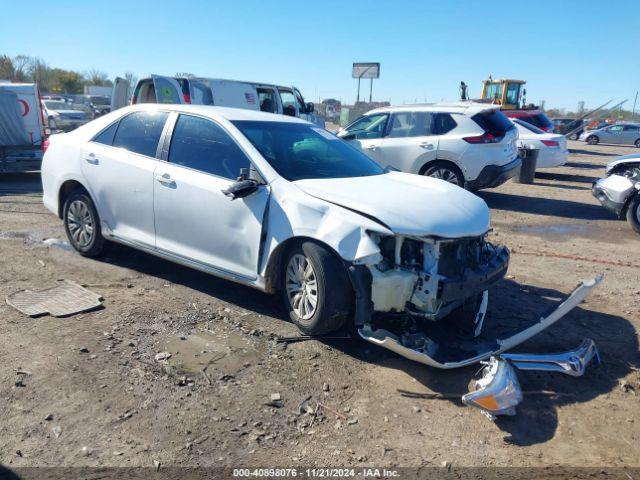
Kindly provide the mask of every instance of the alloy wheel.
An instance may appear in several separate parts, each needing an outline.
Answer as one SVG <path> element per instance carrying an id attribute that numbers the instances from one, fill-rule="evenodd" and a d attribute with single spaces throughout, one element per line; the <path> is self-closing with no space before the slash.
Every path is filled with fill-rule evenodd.
<path id="1" fill-rule="evenodd" d="M 94 237 L 94 222 L 92 214 L 87 204 L 80 200 L 75 200 L 69 205 L 67 216 L 67 225 L 71 237 L 78 247 L 85 248 L 90 245 Z"/>
<path id="2" fill-rule="evenodd" d="M 459 185 L 458 177 L 454 172 L 444 167 L 440 167 L 430 172 L 428 176 L 435 178 L 441 179 L 453 184 Z"/>
<path id="3" fill-rule="evenodd" d="M 307 320 L 313 316 L 317 308 L 318 298 L 317 281 L 315 272 L 308 258 L 301 254 L 295 254 L 290 258 L 286 271 L 286 291 L 291 307 L 300 319 Z"/>

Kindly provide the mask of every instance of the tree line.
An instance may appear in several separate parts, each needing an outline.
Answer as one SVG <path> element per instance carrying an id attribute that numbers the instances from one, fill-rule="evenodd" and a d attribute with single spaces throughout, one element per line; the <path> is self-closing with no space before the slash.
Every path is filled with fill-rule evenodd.
<path id="1" fill-rule="evenodd" d="M 13 57 L 0 53 L 0 80 L 7 80 L 18 83 L 36 83 L 40 91 L 48 93 L 81 94 L 85 85 L 112 86 L 113 84 L 106 73 L 97 69 L 93 69 L 83 73 L 49 66 L 42 59 L 25 55 L 17 55 Z"/>

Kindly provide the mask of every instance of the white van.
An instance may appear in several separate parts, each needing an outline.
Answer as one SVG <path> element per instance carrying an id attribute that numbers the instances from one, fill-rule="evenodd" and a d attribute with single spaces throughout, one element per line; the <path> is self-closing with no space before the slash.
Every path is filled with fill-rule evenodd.
<path id="1" fill-rule="evenodd" d="M 44 118 L 38 89 L 36 84 L 30 83 L 0 83 L 0 172 L 29 170 L 39 168 L 42 157 L 42 150 L 44 138 Z"/>
<path id="2" fill-rule="evenodd" d="M 221 106 L 253 110 L 299 117 L 324 128 L 325 124 L 323 118 L 314 114 L 314 103 L 305 103 L 303 96 L 297 88 L 250 82 L 220 79 L 200 78 L 169 77 L 157 75 L 150 75 L 152 77 L 140 79 L 134 89 L 130 104 L 145 103 L 194 104 Z M 113 96 L 117 97 L 116 89 L 124 90 L 124 79 L 116 79 Z M 121 107 L 125 105 L 112 105 L 112 110 Z"/>

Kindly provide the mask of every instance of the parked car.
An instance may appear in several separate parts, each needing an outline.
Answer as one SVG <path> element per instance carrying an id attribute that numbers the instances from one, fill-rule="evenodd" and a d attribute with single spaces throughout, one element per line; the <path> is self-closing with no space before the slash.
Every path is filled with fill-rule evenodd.
<path id="1" fill-rule="evenodd" d="M 533 146 L 538 152 L 537 162 L 536 166 L 543 168 L 558 167 L 564 165 L 568 158 L 569 154 L 566 137 L 560 134 L 548 133 L 530 124 L 519 119 L 513 119 L 513 123 L 517 126 L 518 134 L 518 148 Z"/>
<path id="2" fill-rule="evenodd" d="M 222 79 L 169 77 L 153 75 L 149 78 L 144 78 L 137 81 L 130 104 L 147 103 L 169 103 L 209 105 L 238 108 L 281 114 L 302 118 L 324 128 L 325 122 L 323 118 L 313 113 L 315 109 L 313 102 L 306 103 L 298 88 L 258 83 Z"/>
<path id="3" fill-rule="evenodd" d="M 267 292 L 279 292 L 293 322 L 305 333 L 316 335 L 333 331 L 349 320 L 364 339 L 440 369 L 471 364 L 517 345 L 555 322 L 581 301 L 600 280 L 584 283 L 548 317 L 534 319 L 507 335 L 495 333 L 481 336 L 489 295 L 487 290 L 507 273 L 509 249 L 488 243 L 489 209 L 482 199 L 442 180 L 386 170 L 357 149 L 317 126 L 296 118 L 246 110 L 202 105 L 133 105 L 106 115 L 70 133 L 52 136 L 41 167 L 45 206 L 63 220 L 70 244 L 82 255 L 92 258 L 103 254 L 112 241 Z M 386 326 L 377 325 L 375 312 L 402 313 L 413 318 L 413 323 L 388 314 Z M 441 330 L 441 335 L 429 337 L 429 328 Z"/>
<path id="4" fill-rule="evenodd" d="M 471 190 L 495 187 L 505 182 L 517 173 L 521 163 L 517 155 L 517 130 L 496 105 L 467 102 L 448 104 L 413 105 L 379 108 L 370 111 L 339 131 L 337 135 L 359 148 L 382 166 L 390 166 L 401 171 L 439 178 Z"/>
<path id="5" fill-rule="evenodd" d="M 636 123 L 619 123 L 594 130 L 587 130 L 580 136 L 580 140 L 586 141 L 588 144 L 595 145 L 599 143 L 610 144 L 634 145 L 640 149 L 640 124 Z"/>
<path id="6" fill-rule="evenodd" d="M 593 195 L 600 201 L 603 206 L 617 215 L 621 218 L 626 218 L 633 230 L 640 234 L 640 154 L 633 154 L 620 157 L 606 165 L 606 177 L 594 182 L 592 189 Z"/>
<path id="7" fill-rule="evenodd" d="M 554 131 L 554 125 L 548 117 L 541 110 L 535 109 L 523 109 L 521 110 L 503 110 L 506 116 L 512 119 L 516 118 L 531 124 L 545 131 L 550 133 Z"/>
<path id="8" fill-rule="evenodd" d="M 71 105 L 65 102 L 54 100 L 41 100 L 47 117 L 48 125 L 52 130 L 70 131 L 90 121 L 92 117 L 83 110 L 79 109 L 73 109 Z"/>
<path id="9" fill-rule="evenodd" d="M 36 84 L 30 83 L 10 83 L 0 83 L 0 172 L 12 172 L 39 169 L 42 156 L 42 147 L 46 136 L 43 112 L 39 98 L 39 92 Z"/>

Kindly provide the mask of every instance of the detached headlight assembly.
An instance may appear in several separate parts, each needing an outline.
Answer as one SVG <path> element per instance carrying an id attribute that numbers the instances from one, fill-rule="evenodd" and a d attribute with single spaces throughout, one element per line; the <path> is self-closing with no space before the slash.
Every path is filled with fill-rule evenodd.
<path id="1" fill-rule="evenodd" d="M 496 357 L 491 357 L 484 368 L 480 379 L 475 382 L 475 391 L 465 394 L 462 398 L 463 403 L 480 409 L 480 411 L 493 421 L 497 415 L 515 415 L 515 407 L 523 400 L 523 395 L 513 366 L 506 360 Z"/>

